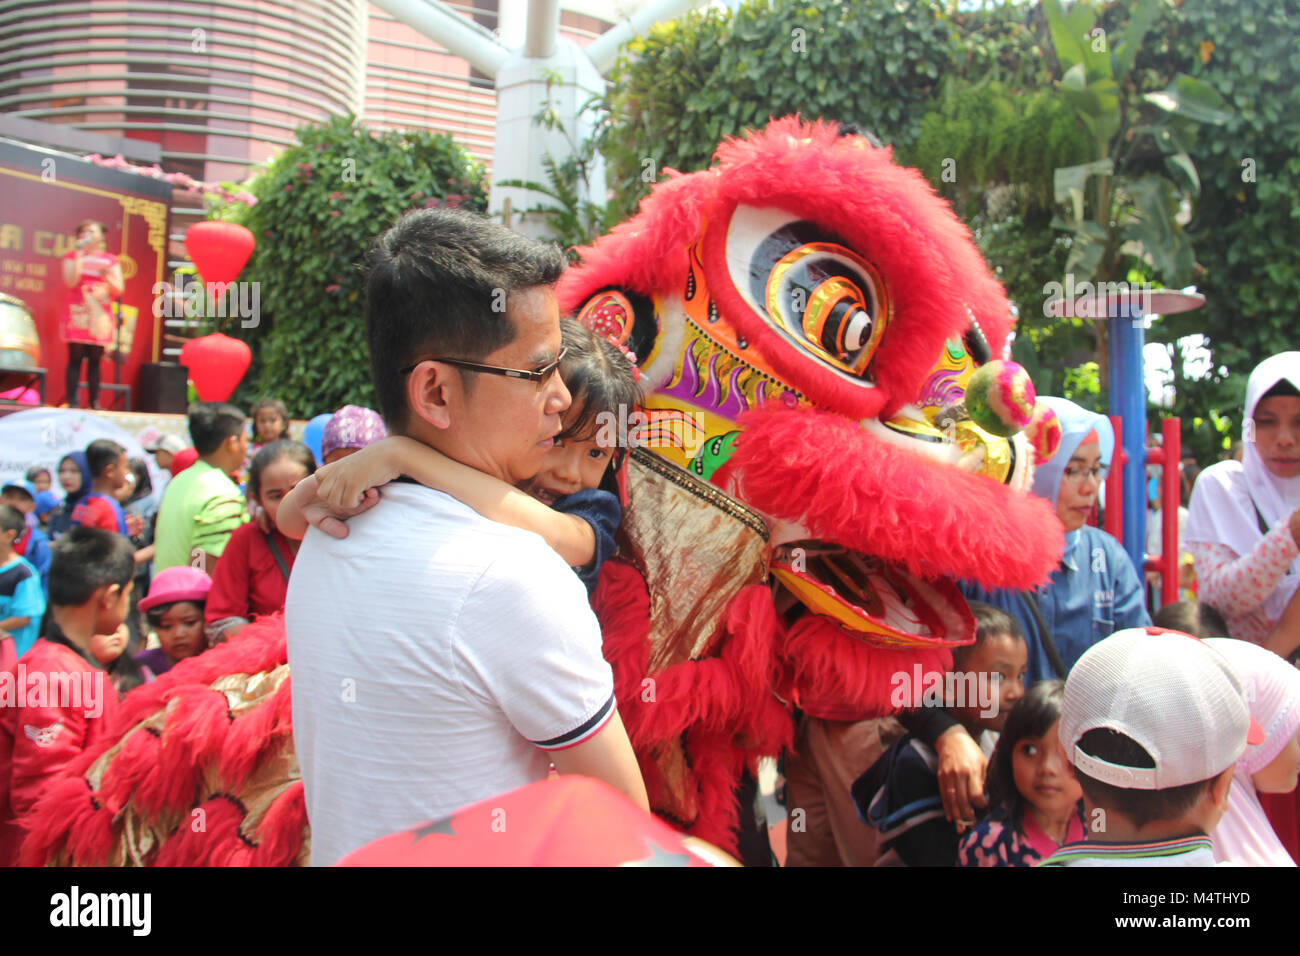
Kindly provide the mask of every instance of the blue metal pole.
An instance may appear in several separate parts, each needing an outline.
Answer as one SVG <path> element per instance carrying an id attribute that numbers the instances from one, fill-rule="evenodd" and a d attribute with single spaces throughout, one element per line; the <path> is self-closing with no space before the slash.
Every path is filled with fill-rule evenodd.
<path id="1" fill-rule="evenodd" d="M 1146 399 L 1143 362 L 1144 330 L 1142 308 L 1136 301 L 1110 304 L 1109 371 L 1109 411 L 1123 419 L 1123 444 L 1127 457 L 1123 472 L 1123 544 L 1141 581 L 1145 554 L 1146 527 L 1145 476 L 1146 448 Z M 1122 503 L 1107 501 L 1107 507 L 1114 507 Z"/>

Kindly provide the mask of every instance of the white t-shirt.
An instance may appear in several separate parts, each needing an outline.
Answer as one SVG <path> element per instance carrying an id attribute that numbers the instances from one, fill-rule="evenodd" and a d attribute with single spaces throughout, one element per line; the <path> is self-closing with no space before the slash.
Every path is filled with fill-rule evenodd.
<path id="1" fill-rule="evenodd" d="M 547 777 L 550 751 L 572 746 L 597 733 L 615 712 L 612 671 L 601 655 L 601 634 L 580 580 L 539 536 L 490 521 L 446 494 L 406 482 L 385 486 L 379 505 L 349 521 L 349 536 L 341 540 L 310 528 L 295 561 L 285 606 L 295 742 L 312 833 L 312 865 L 329 865 L 367 842 Z"/>

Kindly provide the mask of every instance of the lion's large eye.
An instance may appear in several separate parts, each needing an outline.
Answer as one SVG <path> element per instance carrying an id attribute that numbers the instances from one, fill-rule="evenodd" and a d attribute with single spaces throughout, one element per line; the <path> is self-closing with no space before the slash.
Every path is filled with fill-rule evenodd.
<path id="1" fill-rule="evenodd" d="M 889 304 L 882 279 L 868 261 L 842 243 L 824 235 L 811 223 L 794 219 L 779 210 L 737 207 L 727 236 L 727 258 L 736 287 L 768 324 L 797 346 L 843 372 L 868 381 L 867 371 L 889 321 Z"/>

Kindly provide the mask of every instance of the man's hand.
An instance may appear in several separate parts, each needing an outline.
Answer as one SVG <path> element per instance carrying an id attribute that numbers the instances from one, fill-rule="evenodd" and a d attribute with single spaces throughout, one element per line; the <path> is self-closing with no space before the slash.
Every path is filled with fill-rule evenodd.
<path id="1" fill-rule="evenodd" d="M 379 502 L 379 492 L 373 488 L 365 490 L 359 504 L 348 508 L 334 507 L 320 497 L 316 474 L 300 481 L 292 493 L 301 509 L 301 514 L 308 524 L 318 528 L 322 531 L 340 539 L 348 537 L 348 531 L 345 520 L 368 510 Z"/>
<path id="2" fill-rule="evenodd" d="M 127 513 L 125 516 L 125 522 L 128 532 L 128 537 L 139 537 L 144 530 L 145 524 L 143 517 L 134 513 Z"/>
<path id="3" fill-rule="evenodd" d="M 954 725 L 936 740 L 938 759 L 938 780 L 946 818 L 955 824 L 958 834 L 973 826 L 975 821 L 975 807 L 985 808 L 984 785 L 987 762 L 983 752 L 963 727 Z"/>

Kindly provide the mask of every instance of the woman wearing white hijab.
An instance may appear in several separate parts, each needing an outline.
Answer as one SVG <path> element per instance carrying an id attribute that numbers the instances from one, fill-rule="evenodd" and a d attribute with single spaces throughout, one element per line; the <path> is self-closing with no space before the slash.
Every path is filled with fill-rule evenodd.
<path id="1" fill-rule="evenodd" d="M 1228 808 L 1212 836 L 1216 860 L 1251 866 L 1296 866 L 1270 823 L 1260 802 L 1260 794 L 1292 792 L 1300 775 L 1300 671 L 1272 652 L 1243 641 L 1218 638 L 1204 642 L 1225 655 L 1247 690 L 1251 715 L 1265 732 L 1264 744 L 1249 746 L 1237 763 L 1228 797 Z"/>
<path id="2" fill-rule="evenodd" d="M 1243 460 L 1218 462 L 1201 473 L 1193 490 L 1186 533 L 1187 545 L 1194 557 L 1199 599 L 1217 609 L 1226 620 L 1231 637 L 1266 645 L 1300 586 L 1300 352 L 1292 351 L 1272 356 L 1256 367 L 1248 381 L 1245 406 Z M 1268 645 L 1284 654 L 1294 648 Z"/>

